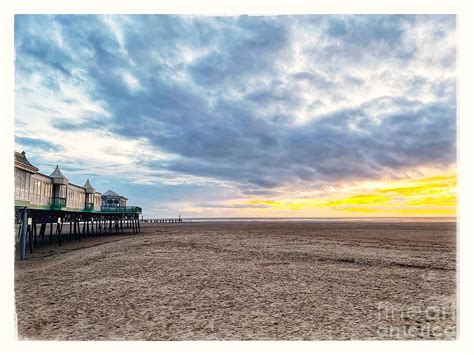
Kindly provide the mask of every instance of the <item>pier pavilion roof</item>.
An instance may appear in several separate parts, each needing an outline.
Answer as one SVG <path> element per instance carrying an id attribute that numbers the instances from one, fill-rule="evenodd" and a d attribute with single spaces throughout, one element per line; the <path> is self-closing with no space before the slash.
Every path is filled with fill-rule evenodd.
<path id="1" fill-rule="evenodd" d="M 56 184 L 67 184 L 69 183 L 68 179 L 64 176 L 60 170 L 59 166 L 57 165 L 55 169 L 50 175 L 51 178 L 53 178 L 53 183 Z"/>
<path id="2" fill-rule="evenodd" d="M 30 163 L 26 157 L 26 153 L 24 151 L 20 153 L 14 151 L 14 156 L 15 166 L 23 170 L 25 170 L 31 173 L 37 173 L 39 169 Z"/>
<path id="3" fill-rule="evenodd" d="M 95 193 L 95 190 L 91 184 L 88 178 L 87 180 L 83 187 L 86 191 L 86 193 Z"/>
<path id="4" fill-rule="evenodd" d="M 110 198 L 108 197 L 113 197 L 120 198 L 124 200 L 129 200 L 124 196 L 122 196 L 111 190 L 107 190 L 106 192 L 102 193 L 102 195 L 103 199 Z"/>

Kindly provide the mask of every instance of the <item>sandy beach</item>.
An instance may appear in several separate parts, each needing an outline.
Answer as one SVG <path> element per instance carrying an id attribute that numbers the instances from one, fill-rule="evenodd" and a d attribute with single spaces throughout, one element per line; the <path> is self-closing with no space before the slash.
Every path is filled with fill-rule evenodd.
<path id="1" fill-rule="evenodd" d="M 65 242 L 63 248 L 43 246 L 25 261 L 15 261 L 15 288 L 19 339 L 64 340 L 330 340 L 353 339 L 455 339 L 456 333 L 456 223 L 310 222 L 211 222 L 172 224 L 143 224 L 141 235 L 130 235 L 89 238 L 80 242 Z"/>

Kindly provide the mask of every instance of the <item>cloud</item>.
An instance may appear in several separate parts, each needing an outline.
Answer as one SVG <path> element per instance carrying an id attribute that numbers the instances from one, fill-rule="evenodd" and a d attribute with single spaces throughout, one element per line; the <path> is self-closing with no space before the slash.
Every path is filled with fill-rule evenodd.
<path id="1" fill-rule="evenodd" d="M 31 149 L 36 151 L 47 152 L 59 151 L 63 149 L 60 145 L 54 143 L 46 140 L 34 138 L 27 137 L 15 136 L 15 143 L 22 146 L 26 149 Z"/>
<path id="2" fill-rule="evenodd" d="M 214 87 L 218 85 L 232 85 L 236 80 L 240 82 L 256 74 L 261 75 L 263 71 L 267 73 L 276 73 L 278 64 L 275 58 L 284 59 L 288 53 L 286 49 L 289 44 L 289 36 L 287 26 L 277 18 L 271 17 L 255 17 L 242 16 L 235 19 L 223 20 L 224 29 L 219 39 L 219 46 L 209 54 L 200 58 L 190 65 L 190 72 L 195 82 L 205 87 Z"/>
<path id="3" fill-rule="evenodd" d="M 36 15 L 16 15 L 15 22 L 17 144 L 44 150 L 62 150 L 61 157 L 73 159 L 91 168 L 107 163 L 107 154 L 117 164 L 114 173 L 131 168 L 143 183 L 189 181 L 197 185 L 204 181 L 223 184 L 233 193 L 267 196 L 281 190 L 302 192 L 355 181 L 405 177 L 408 170 L 444 169 L 456 162 L 456 76 L 455 17 L 434 15 L 262 16 L 232 16 L 226 17 L 143 15 L 130 16 Z M 78 137 L 97 147 L 92 164 L 86 160 L 94 149 L 83 150 L 73 137 Z M 127 148 L 112 144 L 113 139 Z"/>

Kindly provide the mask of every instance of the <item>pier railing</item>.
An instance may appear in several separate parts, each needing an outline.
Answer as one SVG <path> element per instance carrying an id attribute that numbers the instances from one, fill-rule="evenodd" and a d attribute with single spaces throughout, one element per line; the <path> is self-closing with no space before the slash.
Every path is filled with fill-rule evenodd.
<path id="1" fill-rule="evenodd" d="M 140 213 L 142 212 L 142 208 L 141 207 L 133 206 L 102 206 L 101 209 L 102 212 L 115 212 L 134 213 Z"/>
<path id="2" fill-rule="evenodd" d="M 51 208 L 55 209 L 59 209 L 67 207 L 66 206 L 66 198 L 57 197 L 53 197 L 51 201 Z"/>

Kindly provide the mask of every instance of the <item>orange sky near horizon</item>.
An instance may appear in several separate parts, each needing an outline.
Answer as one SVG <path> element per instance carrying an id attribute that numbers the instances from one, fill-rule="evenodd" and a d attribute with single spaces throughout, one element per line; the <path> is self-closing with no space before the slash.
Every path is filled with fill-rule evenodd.
<path id="1" fill-rule="evenodd" d="M 449 217 L 456 216 L 457 194 L 457 173 L 444 174 L 414 179 L 407 179 L 376 183 L 376 187 L 367 190 L 362 193 L 352 193 L 348 191 L 347 196 L 334 198 L 329 195 L 318 198 L 278 199 L 257 199 L 247 200 L 248 205 L 265 210 L 264 215 L 288 213 L 294 215 L 321 217 L 345 217 L 362 216 L 367 217 L 398 216 L 405 217 L 409 216 L 438 217 Z"/>

